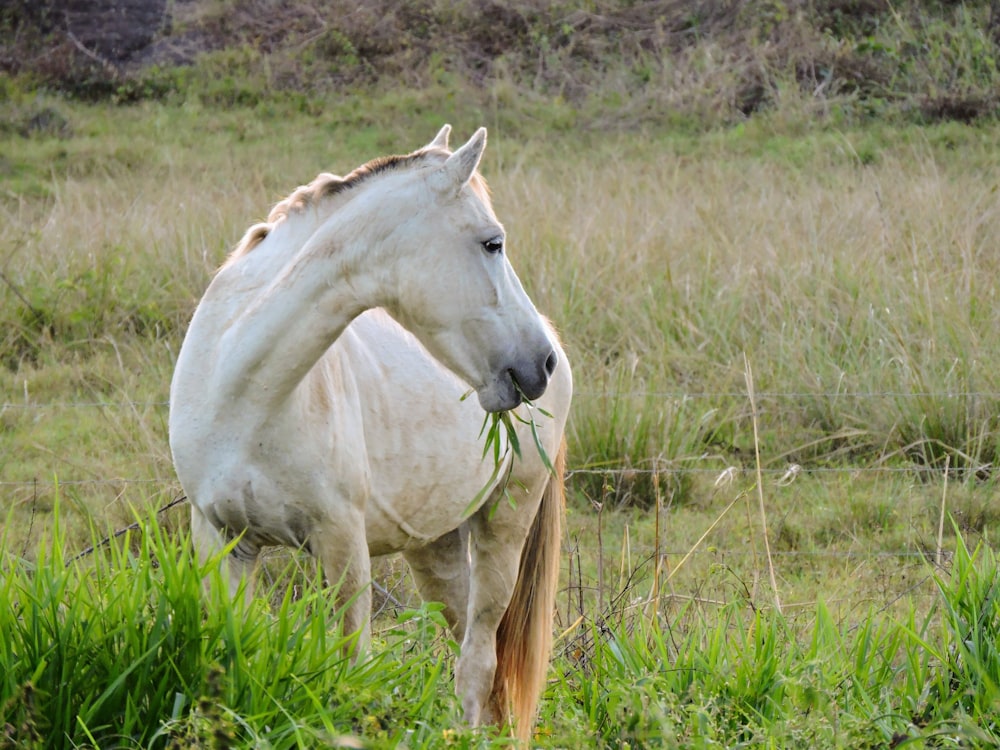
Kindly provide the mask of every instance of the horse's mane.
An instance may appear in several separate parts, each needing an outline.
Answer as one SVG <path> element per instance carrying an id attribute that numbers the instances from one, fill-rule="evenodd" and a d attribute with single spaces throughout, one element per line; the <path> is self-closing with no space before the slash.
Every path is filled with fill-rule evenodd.
<path id="1" fill-rule="evenodd" d="M 299 186 L 287 197 L 279 202 L 271 209 L 266 221 L 251 226 L 225 261 L 224 267 L 255 249 L 275 228 L 291 214 L 300 212 L 326 198 L 332 197 L 354 188 L 374 176 L 399 169 L 424 160 L 431 154 L 447 157 L 448 152 L 438 148 L 428 148 L 406 155 L 393 155 L 376 158 L 357 168 L 344 177 L 325 172 L 320 174 L 307 185 Z"/>

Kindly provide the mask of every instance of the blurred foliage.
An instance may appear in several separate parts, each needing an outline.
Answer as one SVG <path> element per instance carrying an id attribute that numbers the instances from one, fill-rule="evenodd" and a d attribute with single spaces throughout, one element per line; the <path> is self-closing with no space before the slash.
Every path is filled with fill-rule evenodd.
<path id="1" fill-rule="evenodd" d="M 970 120 L 996 116 L 1000 86 L 996 63 L 1000 38 L 1000 4 L 873 0 L 768 0 L 750 3 L 728 0 L 680 1 L 592 0 L 583 4 L 551 0 L 483 0 L 350 3 L 339 0 L 315 6 L 296 0 L 205 0 L 167 5 L 150 44 L 119 58 L 109 58 L 80 42 L 59 2 L 33 4 L 17 0 L 0 11 L 0 71 L 23 80 L 26 86 L 55 89 L 81 99 L 124 101 L 192 96 L 212 106 L 251 106 L 276 96 L 303 95 L 314 99 L 375 86 L 414 87 L 468 83 L 488 100 L 500 84 L 577 107 L 589 101 L 617 111 L 626 126 L 682 115 L 701 125 L 739 122 L 759 111 L 779 109 L 791 100 L 807 99 L 821 116 L 832 109 L 856 118 L 896 114 L 915 121 Z"/>

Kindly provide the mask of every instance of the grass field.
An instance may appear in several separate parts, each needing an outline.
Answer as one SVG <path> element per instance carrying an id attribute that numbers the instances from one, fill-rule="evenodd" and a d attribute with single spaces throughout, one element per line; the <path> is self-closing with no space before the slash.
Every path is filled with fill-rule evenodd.
<path id="1" fill-rule="evenodd" d="M 1000 129 L 988 124 L 821 126 L 787 111 L 696 135 L 646 125 L 626 132 L 554 127 L 550 110 L 527 103 L 511 114 L 430 90 L 301 112 L 285 102 L 222 110 L 194 102 L 108 107 L 21 96 L 6 100 L 8 123 L 45 113 L 57 126 L 24 138 L 16 127 L 0 128 L 0 210 L 6 231 L 0 245 L 0 486 L 4 515 L 0 585 L 10 606 L 0 611 L 0 747 L 499 746 L 505 739 L 461 728 L 449 676 L 453 652 L 436 609 L 413 600 L 399 563 L 383 563 L 378 581 L 395 596 L 377 619 L 378 661 L 357 667 L 338 662 L 329 646 L 340 636 L 313 613 L 327 611 L 307 563 L 279 555 L 269 559 L 270 605 L 199 604 L 198 571 L 186 552 L 184 508 L 150 517 L 179 494 L 166 443 L 166 397 L 174 358 L 196 300 L 230 247 L 276 201 L 323 169 L 343 173 L 371 157 L 418 147 L 447 119 L 462 137 L 481 123 L 492 129 L 484 170 L 510 237 L 511 258 L 534 302 L 562 329 L 578 391 L 570 421 L 569 504 L 557 653 L 536 736 L 540 746 L 677 747 L 988 747 L 1000 740 L 1000 615 L 994 550 L 1000 357 L 997 353 Z M 142 528 L 69 565 L 62 562 L 138 518 Z"/>

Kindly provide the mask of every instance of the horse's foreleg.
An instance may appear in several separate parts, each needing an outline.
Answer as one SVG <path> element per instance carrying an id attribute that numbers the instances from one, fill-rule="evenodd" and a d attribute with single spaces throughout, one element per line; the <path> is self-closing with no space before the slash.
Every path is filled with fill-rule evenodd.
<path id="1" fill-rule="evenodd" d="M 439 602 L 445 606 L 444 615 L 456 640 L 461 643 L 465 635 L 469 590 L 469 567 L 468 528 L 464 525 L 423 547 L 403 552 L 418 590 L 423 600 Z"/>
<path id="2" fill-rule="evenodd" d="M 489 519 L 489 508 L 485 507 L 470 519 L 470 581 L 466 628 L 456 669 L 456 690 L 461 700 L 466 721 L 472 725 L 494 723 L 503 717 L 496 715 L 491 699 L 497 665 L 497 630 L 511 600 L 518 574 L 522 550 L 536 507 L 525 499 L 514 513 L 502 500 L 493 519 Z"/>
<path id="3" fill-rule="evenodd" d="M 519 741 L 529 742 L 551 652 L 553 612 L 559 572 L 565 456 L 564 445 L 557 453 L 552 476 L 539 465 L 521 474 L 518 484 L 525 492 L 516 492 L 513 505 L 500 501 L 491 519 L 489 504 L 470 519 L 470 546 L 471 568 L 468 624 L 457 669 L 456 685 L 469 722 L 514 723 Z"/>
<path id="4" fill-rule="evenodd" d="M 230 596 L 236 597 L 241 586 L 244 586 L 244 595 L 249 599 L 253 592 L 253 575 L 259 550 L 241 539 L 220 562 L 220 568 L 227 581 Z M 225 548 L 226 541 L 223 535 L 196 505 L 191 504 L 191 527 L 192 539 L 199 561 L 203 565 L 213 557 L 221 554 Z"/>
<path id="5" fill-rule="evenodd" d="M 344 635 L 357 634 L 358 638 L 355 647 L 355 655 L 366 653 L 370 642 L 371 590 L 371 565 L 365 532 L 364 517 L 361 512 L 353 509 L 339 516 L 336 523 L 327 523 L 309 540 L 312 551 L 320 558 L 327 582 L 335 588 L 337 607 L 344 607 L 343 629 Z"/>

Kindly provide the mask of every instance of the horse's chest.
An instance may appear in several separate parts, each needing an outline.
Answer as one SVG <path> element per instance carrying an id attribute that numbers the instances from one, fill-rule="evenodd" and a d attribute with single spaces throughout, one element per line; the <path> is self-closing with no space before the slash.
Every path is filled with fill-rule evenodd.
<path id="1" fill-rule="evenodd" d="M 471 505 L 487 484 L 490 472 L 482 473 L 476 463 L 461 467 L 461 461 L 455 461 L 437 471 L 427 471 L 425 467 L 396 472 L 372 472 L 371 491 L 366 508 L 366 530 L 369 548 L 374 556 L 421 546 L 447 533 L 460 525 L 474 509 Z"/>

